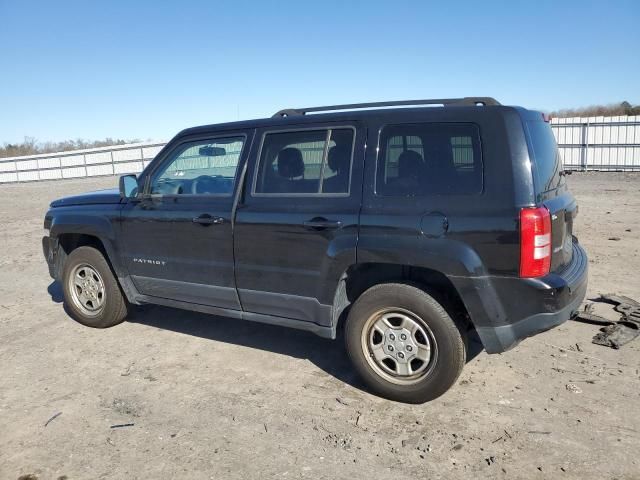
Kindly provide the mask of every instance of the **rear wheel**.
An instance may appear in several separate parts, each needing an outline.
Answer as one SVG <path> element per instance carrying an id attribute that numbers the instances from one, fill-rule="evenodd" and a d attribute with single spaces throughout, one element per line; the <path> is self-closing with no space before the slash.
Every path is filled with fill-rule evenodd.
<path id="1" fill-rule="evenodd" d="M 69 314 L 78 322 L 89 327 L 100 328 L 107 328 L 121 323 L 127 315 L 127 305 L 114 276 L 106 260 L 100 251 L 92 247 L 84 246 L 72 251 L 68 256 L 65 263 L 62 277 L 65 305 Z"/>
<path id="2" fill-rule="evenodd" d="M 360 296 L 350 311 L 345 329 L 347 349 L 355 367 L 368 386 L 377 393 L 391 399 L 411 403 L 422 403 L 436 398 L 448 390 L 457 379 L 465 363 L 465 344 L 462 332 L 443 307 L 432 297 L 424 291 L 414 286 L 405 284 L 381 284 L 371 288 Z"/>

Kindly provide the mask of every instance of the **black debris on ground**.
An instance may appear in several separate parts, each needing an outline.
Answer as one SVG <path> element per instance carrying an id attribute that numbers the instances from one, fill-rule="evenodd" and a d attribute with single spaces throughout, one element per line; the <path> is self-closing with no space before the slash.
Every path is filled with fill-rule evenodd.
<path id="1" fill-rule="evenodd" d="M 628 297 L 611 294 L 602 295 L 594 302 L 613 304 L 614 310 L 621 314 L 619 321 L 613 321 L 592 312 L 595 303 L 586 304 L 583 309 L 576 314 L 573 318 L 574 320 L 597 324 L 606 325 L 592 338 L 592 343 L 617 349 L 640 336 L 640 303 Z"/>

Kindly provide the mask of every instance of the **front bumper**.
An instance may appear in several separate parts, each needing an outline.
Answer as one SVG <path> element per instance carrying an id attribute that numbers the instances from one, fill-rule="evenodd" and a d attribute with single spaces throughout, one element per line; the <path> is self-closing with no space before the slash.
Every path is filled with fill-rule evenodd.
<path id="1" fill-rule="evenodd" d="M 59 248 L 58 239 L 48 236 L 44 236 L 42 239 L 42 243 L 43 253 L 48 266 L 50 276 L 55 280 L 60 280 L 62 270 L 61 261 L 62 261 Z"/>
<path id="2" fill-rule="evenodd" d="M 579 308 L 586 295 L 588 280 L 588 260 L 585 250 L 574 240 L 573 247 L 573 257 L 571 263 L 560 272 L 554 273 L 540 279 L 515 279 L 510 281 L 508 286 L 515 287 L 514 280 L 521 283 L 518 287 L 507 294 L 513 299 L 505 305 L 509 313 L 508 318 L 516 320 L 511 323 L 494 326 L 476 326 L 477 332 L 485 348 L 488 353 L 500 353 L 515 347 L 521 340 L 555 327 L 567 321 Z M 536 304 L 538 312 L 531 312 Z"/>

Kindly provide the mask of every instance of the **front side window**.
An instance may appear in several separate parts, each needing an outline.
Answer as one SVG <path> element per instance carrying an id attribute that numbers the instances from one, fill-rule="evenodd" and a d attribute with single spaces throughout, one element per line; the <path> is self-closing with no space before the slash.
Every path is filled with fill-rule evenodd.
<path id="1" fill-rule="evenodd" d="M 380 136 L 380 146 L 376 178 L 376 194 L 390 196 L 417 196 L 451 194 L 472 194 L 481 192 L 483 177 L 479 133 L 476 125 L 466 124 L 447 124 L 425 123 L 418 124 L 388 125 L 382 130 Z"/>
<path id="2" fill-rule="evenodd" d="M 183 194 L 204 195 L 232 195 L 236 173 L 245 137 L 227 137 L 193 142 L 182 145 L 178 148 L 153 177 L 151 184 L 151 194 L 168 194 L 179 195 Z"/>
<path id="3" fill-rule="evenodd" d="M 353 129 L 347 128 L 313 130 L 266 134 L 263 142 L 254 189 L 254 193 L 263 194 L 298 195 L 311 194 L 349 194 L 354 133 Z"/>

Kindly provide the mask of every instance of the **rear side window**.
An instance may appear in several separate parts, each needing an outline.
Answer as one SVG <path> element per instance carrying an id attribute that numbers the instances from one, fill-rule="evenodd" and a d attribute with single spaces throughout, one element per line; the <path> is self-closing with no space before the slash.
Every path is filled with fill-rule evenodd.
<path id="1" fill-rule="evenodd" d="M 266 134 L 262 146 L 254 188 L 254 194 L 298 195 L 348 194 L 351 175 L 351 163 L 354 139 L 354 130 L 350 128 L 312 130 Z"/>
<path id="2" fill-rule="evenodd" d="M 452 194 L 474 194 L 482 192 L 483 180 L 483 173 L 479 133 L 477 126 L 470 124 L 448 124 L 427 123 L 419 124 L 387 125 L 380 134 L 380 148 L 377 167 L 376 184 L 376 194 L 388 196 L 418 196 Z"/>
<path id="3" fill-rule="evenodd" d="M 542 121 L 528 121 L 526 124 L 529 138 L 530 148 L 533 154 L 536 193 L 542 193 L 556 188 L 565 182 L 560 174 L 562 170 L 562 161 L 558 150 L 556 141 L 549 124 Z"/>

